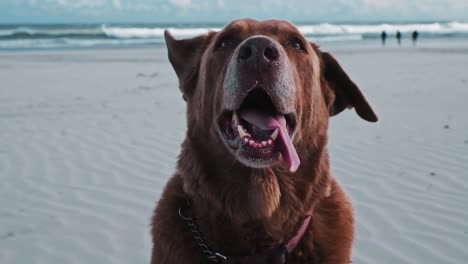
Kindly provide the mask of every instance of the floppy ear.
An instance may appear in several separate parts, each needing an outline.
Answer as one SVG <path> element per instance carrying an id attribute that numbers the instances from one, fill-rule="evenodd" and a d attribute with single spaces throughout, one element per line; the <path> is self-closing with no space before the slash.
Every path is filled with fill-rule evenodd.
<path id="1" fill-rule="evenodd" d="M 349 77 L 332 55 L 326 52 L 322 52 L 323 70 L 325 79 L 335 96 L 334 102 L 330 108 L 330 116 L 336 115 L 343 111 L 346 108 L 350 108 L 354 107 L 358 115 L 365 120 L 371 122 L 376 122 L 378 119 L 371 107 L 358 87 Z"/>
<path id="2" fill-rule="evenodd" d="M 168 30 L 165 30 L 164 34 L 168 52 L 168 57 L 176 73 L 179 80 L 179 85 L 185 99 L 189 97 L 192 93 L 197 80 L 200 63 L 202 55 L 208 45 L 210 40 L 215 32 L 211 32 L 207 34 L 189 39 L 177 40 L 172 36 Z"/>

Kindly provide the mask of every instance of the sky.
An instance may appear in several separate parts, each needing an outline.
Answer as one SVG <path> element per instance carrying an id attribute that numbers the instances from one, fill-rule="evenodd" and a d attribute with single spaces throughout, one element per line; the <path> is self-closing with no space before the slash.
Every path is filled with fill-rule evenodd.
<path id="1" fill-rule="evenodd" d="M 247 17 L 258 19 L 266 19 L 271 18 L 286 19 L 298 22 L 325 22 L 408 21 L 468 21 L 468 0 L 230 0 L 68 0 L 0 0 L 0 24 L 17 23 L 84 23 L 113 22 L 120 23 L 133 22 L 153 23 L 170 22 L 225 22 L 233 19 Z"/>

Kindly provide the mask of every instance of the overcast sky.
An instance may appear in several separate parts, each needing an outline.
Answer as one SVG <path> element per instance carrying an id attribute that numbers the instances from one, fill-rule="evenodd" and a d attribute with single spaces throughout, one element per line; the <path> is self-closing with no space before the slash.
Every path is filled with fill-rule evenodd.
<path id="1" fill-rule="evenodd" d="M 258 19 L 275 18 L 287 19 L 295 21 L 319 21 L 324 22 L 347 21 L 420 21 L 449 20 L 468 21 L 468 0 L 90 0 L 0 0 L 0 23 L 36 22 L 45 23 L 98 22 L 223 22 L 242 17 L 250 17 Z"/>

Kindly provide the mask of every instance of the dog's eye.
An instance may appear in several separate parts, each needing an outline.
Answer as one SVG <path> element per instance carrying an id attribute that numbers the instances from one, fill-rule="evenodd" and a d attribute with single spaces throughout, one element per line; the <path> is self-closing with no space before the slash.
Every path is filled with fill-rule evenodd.
<path id="1" fill-rule="evenodd" d="M 294 39 L 289 42 L 289 46 L 294 49 L 299 50 L 305 50 L 305 48 L 301 40 L 300 40 L 296 38 Z"/>
<path id="2" fill-rule="evenodd" d="M 234 42 L 233 41 L 233 40 L 228 38 L 224 38 L 222 39 L 218 42 L 219 44 L 218 43 L 218 48 L 223 49 L 227 48 L 232 46 Z"/>

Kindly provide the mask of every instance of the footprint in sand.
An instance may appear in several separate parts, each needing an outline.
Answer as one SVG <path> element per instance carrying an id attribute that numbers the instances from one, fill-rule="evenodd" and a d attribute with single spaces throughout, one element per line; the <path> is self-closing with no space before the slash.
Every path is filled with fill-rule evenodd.
<path id="1" fill-rule="evenodd" d="M 150 86 L 141 85 L 136 89 L 140 90 L 147 91 L 151 90 L 156 88 L 154 86 Z"/>
<path id="2" fill-rule="evenodd" d="M 138 72 L 137 77 L 144 78 L 154 78 L 158 77 L 158 72 L 153 72 L 155 73 L 147 74 L 143 73 L 139 73 Z"/>
<path id="3" fill-rule="evenodd" d="M 126 91 L 127 93 L 136 94 L 138 93 L 151 91 L 156 89 L 157 87 L 158 86 L 143 85 L 139 85 L 138 87 L 131 89 L 127 89 Z"/>
<path id="4" fill-rule="evenodd" d="M 0 235 L 0 240 L 6 239 L 12 237 L 16 236 L 15 235 L 15 233 L 13 232 L 8 232 L 8 233 Z"/>

